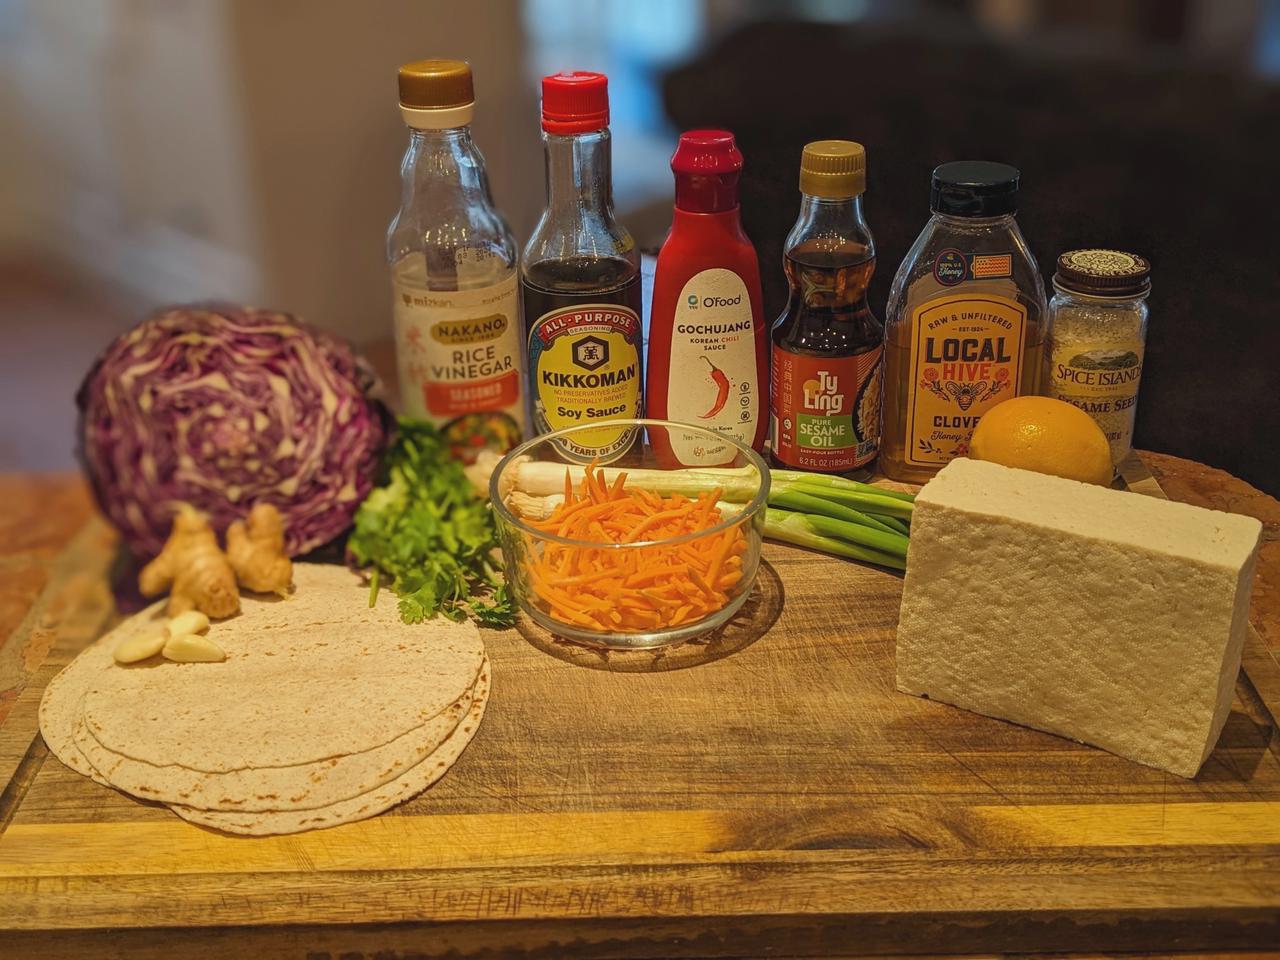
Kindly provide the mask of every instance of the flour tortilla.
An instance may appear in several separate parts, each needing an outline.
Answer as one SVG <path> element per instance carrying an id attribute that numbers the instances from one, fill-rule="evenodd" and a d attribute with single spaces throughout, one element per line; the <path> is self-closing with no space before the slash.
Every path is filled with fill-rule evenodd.
<path id="1" fill-rule="evenodd" d="M 190 822 L 232 833 L 253 836 L 285 834 L 330 827 L 371 817 L 423 791 L 442 777 L 459 757 L 473 738 L 483 716 L 491 688 L 491 670 L 487 658 L 475 684 L 474 697 L 469 713 L 439 749 L 401 776 L 371 791 L 326 807 L 313 810 L 250 813 L 229 813 L 208 811 L 180 805 L 172 805 L 174 812 Z"/>
<path id="2" fill-rule="evenodd" d="M 74 742 L 83 756 L 110 785 L 144 799 L 180 804 L 205 810 L 248 811 L 316 809 L 369 791 L 397 777 L 439 748 L 470 709 L 474 696 L 471 688 L 464 695 L 435 717 L 386 744 L 367 751 L 298 766 L 239 769 L 222 773 L 203 772 L 176 765 L 158 766 L 110 752 L 91 735 L 82 717 L 75 725 Z"/>
<path id="3" fill-rule="evenodd" d="M 408 626 L 401 621 L 393 597 L 386 595 L 372 610 L 358 578 L 342 567 L 298 563 L 294 569 L 296 592 L 284 601 L 245 597 L 241 615 L 213 625 L 208 636 L 228 653 L 222 663 L 174 663 L 159 661 L 89 672 L 83 702 L 83 718 L 91 736 L 108 751 L 157 766 L 175 765 L 210 773 L 309 764 L 371 750 L 387 744 L 436 717 L 473 686 L 485 654 L 476 625 L 438 620 Z M 114 633 L 109 637 L 112 649 L 122 639 Z"/>
<path id="4" fill-rule="evenodd" d="M 84 756 L 74 742 L 74 729 L 80 713 L 85 691 L 99 680 L 102 673 L 115 667 L 112 653 L 116 645 L 134 637 L 152 634 L 162 629 L 166 620 L 164 600 L 131 617 L 101 639 L 80 653 L 76 659 L 59 673 L 45 689 L 39 710 L 40 729 L 48 748 L 68 767 L 109 787 L 109 782 L 98 773 Z"/>

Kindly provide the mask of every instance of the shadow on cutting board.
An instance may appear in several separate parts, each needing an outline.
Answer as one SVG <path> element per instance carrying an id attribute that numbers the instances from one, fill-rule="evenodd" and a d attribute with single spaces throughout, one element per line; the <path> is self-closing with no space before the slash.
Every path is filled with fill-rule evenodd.
<path id="1" fill-rule="evenodd" d="M 723 627 L 705 636 L 676 645 L 648 650 L 622 651 L 597 649 L 563 640 L 535 623 L 524 614 L 520 615 L 516 628 L 523 638 L 540 651 L 565 662 L 590 669 L 632 673 L 656 673 L 690 668 L 725 658 L 753 644 L 773 627 L 782 612 L 785 591 L 778 573 L 768 561 L 761 560 L 753 591 L 737 614 Z"/>
<path id="2" fill-rule="evenodd" d="M 1243 711 L 1237 707 L 1232 709 L 1217 743 L 1195 780 L 1200 783 L 1217 782 L 1247 782 L 1252 780 L 1260 763 L 1265 756 L 1275 733 L 1275 729 L 1250 714 L 1254 712 L 1249 695 L 1249 682 L 1242 672 L 1236 691 L 1245 707 Z"/>

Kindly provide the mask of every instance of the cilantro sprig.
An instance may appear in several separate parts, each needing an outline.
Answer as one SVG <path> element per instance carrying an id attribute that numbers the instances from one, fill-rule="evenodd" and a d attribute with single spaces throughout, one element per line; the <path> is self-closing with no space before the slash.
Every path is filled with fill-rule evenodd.
<path id="1" fill-rule="evenodd" d="M 398 596 L 401 619 L 415 624 L 439 614 L 457 622 L 469 616 L 488 626 L 503 627 L 514 624 L 514 610 L 506 586 L 492 556 L 499 543 L 489 504 L 475 493 L 460 464 L 452 458 L 438 431 L 431 424 L 400 418 L 398 437 L 383 459 L 384 483 L 373 489 L 357 511 L 347 547 L 351 561 L 363 568 L 371 568 L 370 606 L 384 584 Z"/>

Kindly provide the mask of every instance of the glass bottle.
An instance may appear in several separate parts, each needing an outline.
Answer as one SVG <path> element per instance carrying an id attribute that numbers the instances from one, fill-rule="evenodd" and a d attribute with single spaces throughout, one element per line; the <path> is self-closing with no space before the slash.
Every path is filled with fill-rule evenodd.
<path id="1" fill-rule="evenodd" d="M 1119 468 L 1132 451 L 1132 437 L 1144 355 L 1148 316 L 1146 300 L 1150 290 L 1150 265 L 1144 257 L 1116 250 L 1089 249 L 1066 252 L 1058 258 L 1049 310 L 1049 323 L 1042 390 L 1046 395 L 1074 404 L 1089 413 L 1106 435 L 1111 447 L 1113 467 Z"/>
<path id="2" fill-rule="evenodd" d="M 932 215 L 895 274 L 886 313 L 884 426 L 879 470 L 894 480 L 923 483 L 953 458 L 965 455 L 974 427 L 987 409 L 1014 396 L 1036 393 L 1041 369 L 1046 307 L 1040 273 L 1015 220 L 1020 174 L 1013 166 L 983 161 L 959 161 L 941 165 L 933 171 L 930 201 Z"/>
<path id="3" fill-rule="evenodd" d="M 790 287 L 787 308 L 771 329 L 771 427 L 773 463 L 784 467 L 856 477 L 867 476 L 878 451 L 881 427 L 883 326 L 871 309 L 866 295 L 876 262 L 875 242 L 863 215 L 862 197 L 865 187 L 865 149 L 856 142 L 832 140 L 811 142 L 803 149 L 800 178 L 802 200 L 799 216 L 784 244 L 784 267 Z"/>
<path id="4" fill-rule="evenodd" d="M 438 424 L 454 453 L 469 463 L 484 447 L 504 452 L 519 443 L 525 430 L 522 352 L 514 236 L 492 202 L 483 160 L 470 135 L 474 101 L 470 65 L 459 60 L 427 60 L 404 65 L 398 73 L 402 117 L 410 129 L 410 142 L 401 164 L 402 203 L 387 232 L 387 254 L 393 286 L 395 335 L 402 413 Z"/>
<path id="5" fill-rule="evenodd" d="M 548 202 L 523 252 L 521 286 L 527 342 L 532 425 L 537 434 L 591 422 L 639 418 L 642 408 L 640 255 L 631 236 L 615 219 L 613 212 L 607 78 L 599 73 L 576 72 L 545 77 L 542 84 L 542 121 Z M 560 455 L 575 462 L 612 461 L 629 451 L 637 434 L 636 427 L 603 427 L 556 446 Z"/>

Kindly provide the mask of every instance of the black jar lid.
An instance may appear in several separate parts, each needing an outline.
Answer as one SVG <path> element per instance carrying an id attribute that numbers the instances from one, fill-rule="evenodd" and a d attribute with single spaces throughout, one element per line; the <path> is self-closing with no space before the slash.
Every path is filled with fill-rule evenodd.
<path id="1" fill-rule="evenodd" d="M 1111 249 L 1083 249 L 1064 253 L 1059 256 L 1053 282 L 1055 287 L 1068 291 L 1096 297 L 1126 298 L 1147 294 L 1150 290 L 1150 263 L 1139 255 Z"/>
<path id="2" fill-rule="evenodd" d="M 961 217 L 991 217 L 1016 213 L 1020 173 L 1017 168 L 1003 163 L 984 161 L 954 161 L 939 165 L 933 170 L 930 194 L 930 206 L 932 211 L 946 215 Z"/>

